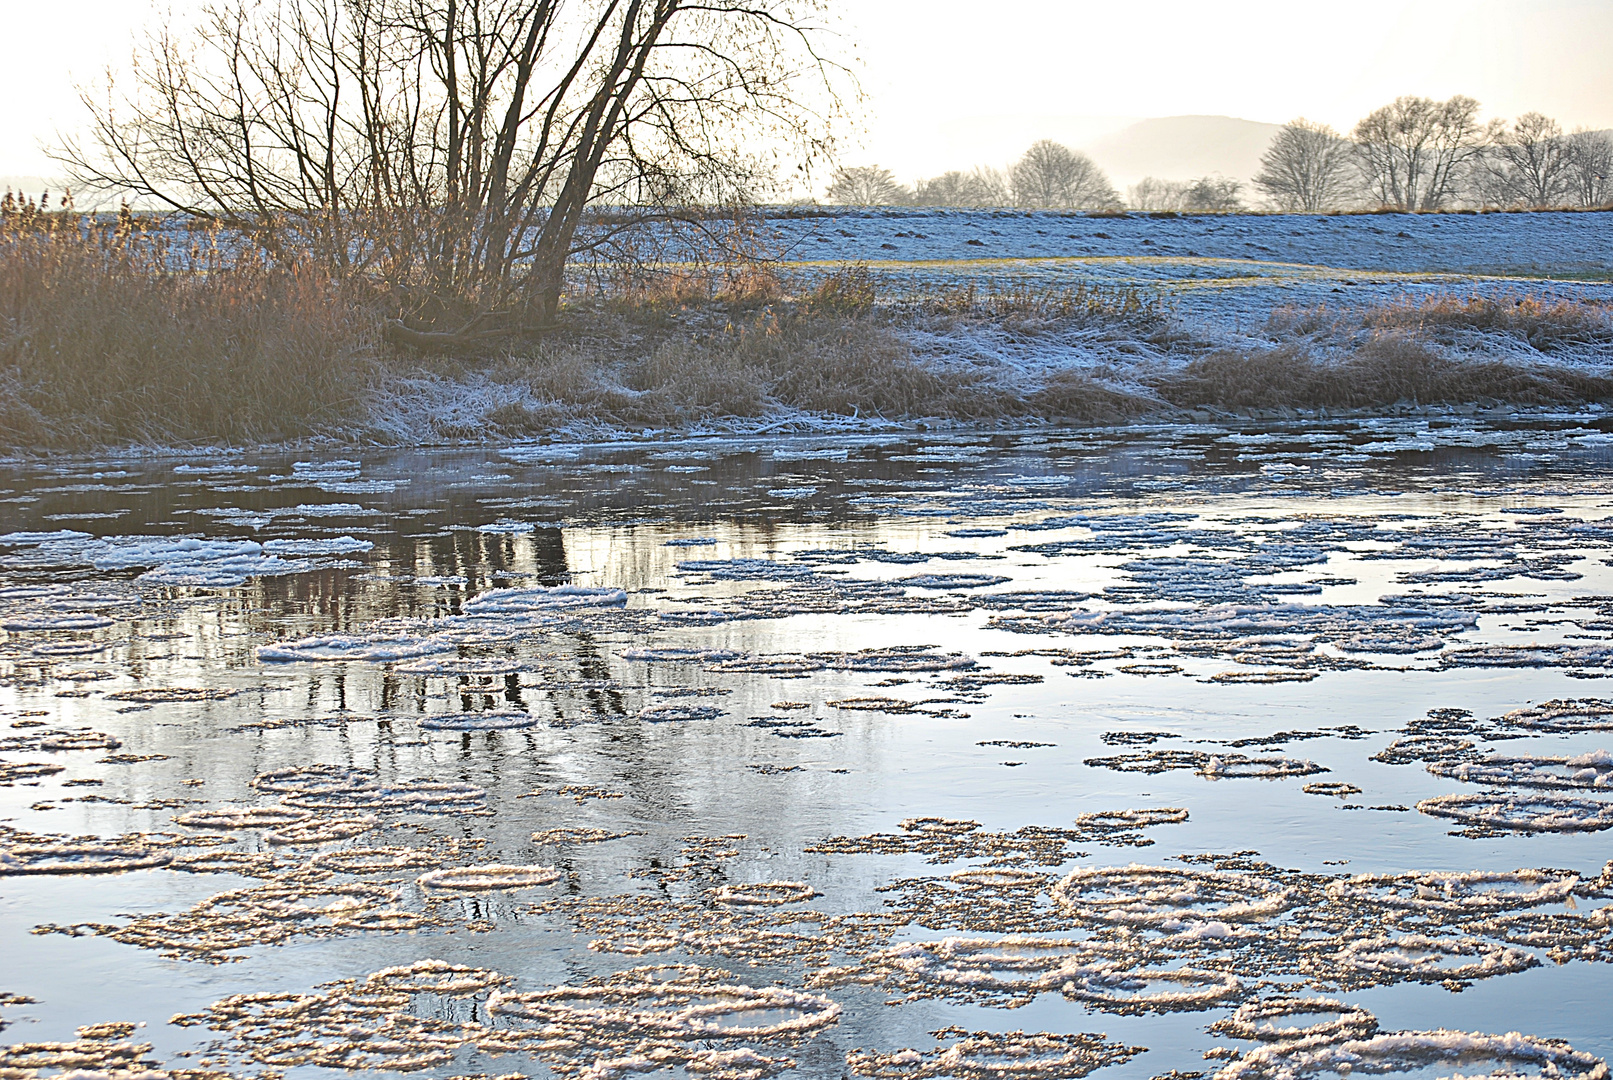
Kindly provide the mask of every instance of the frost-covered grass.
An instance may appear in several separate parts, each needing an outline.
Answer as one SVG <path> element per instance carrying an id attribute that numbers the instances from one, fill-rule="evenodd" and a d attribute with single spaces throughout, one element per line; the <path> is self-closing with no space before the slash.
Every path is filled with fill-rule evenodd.
<path id="1" fill-rule="evenodd" d="M 1469 404 L 1554 405 L 1606 401 L 1613 393 L 1613 271 L 1602 214 L 1384 215 L 1083 215 L 997 211 L 848 211 L 820 216 L 780 216 L 746 258 L 664 264 L 651 274 L 595 272 L 579 286 L 559 326 L 535 334 L 489 339 L 462 355 L 426 355 L 380 341 L 380 302 L 311 272 L 283 273 L 192 252 L 199 273 L 173 273 L 174 251 L 160 255 L 111 231 L 9 228 L 0 260 L 0 443 L 25 447 L 325 438 L 404 444 L 727 431 L 864 429 L 934 420 L 951 423 L 1166 421 L 1216 411 L 1350 409 Z"/>

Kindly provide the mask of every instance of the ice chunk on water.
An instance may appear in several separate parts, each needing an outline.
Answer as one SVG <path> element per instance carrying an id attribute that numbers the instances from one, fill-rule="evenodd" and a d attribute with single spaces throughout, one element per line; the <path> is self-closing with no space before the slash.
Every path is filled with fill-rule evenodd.
<path id="1" fill-rule="evenodd" d="M 58 530 L 50 532 L 14 532 L 0 535 L 0 546 L 34 546 L 48 542 L 91 539 L 91 534 L 72 530 Z"/>
<path id="2" fill-rule="evenodd" d="M 625 605 L 627 597 L 623 589 L 563 585 L 554 587 L 534 587 L 499 589 L 482 593 L 465 603 L 463 610 L 466 615 L 503 614 L 517 614 L 580 607 Z"/>
<path id="3" fill-rule="evenodd" d="M 325 539 L 277 539 L 264 542 L 263 547 L 265 551 L 275 555 L 308 556 L 333 555 L 366 552 L 374 548 L 374 542 L 345 535 L 340 537 Z"/>
<path id="4" fill-rule="evenodd" d="M 344 660 L 382 662 L 409 658 L 454 650 L 457 646 L 451 642 L 431 636 L 400 635 L 396 636 L 326 635 L 270 644 L 257 647 L 258 660 L 268 662 L 334 661 Z"/>

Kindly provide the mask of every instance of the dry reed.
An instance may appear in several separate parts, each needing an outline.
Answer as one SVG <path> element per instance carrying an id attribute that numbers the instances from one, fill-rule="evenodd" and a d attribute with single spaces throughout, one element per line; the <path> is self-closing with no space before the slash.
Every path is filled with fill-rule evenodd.
<path id="1" fill-rule="evenodd" d="M 8 196 L 0 206 L 0 376 L 7 404 L 0 408 L 0 444 L 36 446 L 203 440 L 260 440 L 329 429 L 358 415 L 366 368 L 373 355 L 375 322 L 343 287 L 313 267 L 274 267 L 245 249 L 232 254 L 207 233 L 154 230 L 129 213 L 94 218 Z"/>

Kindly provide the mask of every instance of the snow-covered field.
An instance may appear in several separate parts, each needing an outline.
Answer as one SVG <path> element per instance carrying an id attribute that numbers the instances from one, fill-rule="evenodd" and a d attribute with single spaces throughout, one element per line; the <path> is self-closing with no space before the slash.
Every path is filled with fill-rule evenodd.
<path id="1" fill-rule="evenodd" d="M 1605 213 L 1382 214 L 1366 215 L 1242 215 L 1214 214 L 1159 216 L 1141 213 L 1113 216 L 1021 211 L 926 210 L 847 210 L 816 217 L 776 217 L 769 221 L 792 260 L 863 260 L 896 264 L 1004 259 L 1134 260 L 1152 258 L 1300 264 L 1292 269 L 1326 267 L 1359 271 L 1600 277 L 1605 281 L 1613 271 L 1613 217 Z M 1147 269 L 1139 268 L 1117 273 L 1150 277 Z"/>
<path id="2" fill-rule="evenodd" d="M 1084 283 L 1157 290 L 1187 327 L 1215 339 L 1264 339 L 1261 331 L 1272 310 L 1288 307 L 1358 308 L 1443 295 L 1532 295 L 1613 301 L 1613 215 L 1598 213 L 1475 214 L 1094 216 L 1043 212 L 870 210 L 771 221 L 785 264 L 810 275 L 849 261 L 865 262 L 889 290 L 919 292 L 952 286 L 1060 288 Z"/>

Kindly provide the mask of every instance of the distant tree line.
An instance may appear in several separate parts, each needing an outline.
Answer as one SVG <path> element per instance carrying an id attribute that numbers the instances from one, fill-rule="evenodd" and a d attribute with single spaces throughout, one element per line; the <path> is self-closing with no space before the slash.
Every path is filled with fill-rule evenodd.
<path id="1" fill-rule="evenodd" d="M 1299 118 L 1283 126 L 1268 145 L 1252 185 L 1269 208 L 1301 212 L 1385 208 L 1408 211 L 1465 208 L 1601 207 L 1613 205 L 1613 132 L 1580 130 L 1566 134 L 1558 122 L 1535 111 L 1520 116 L 1510 126 L 1500 120 L 1480 121 L 1478 101 L 1460 94 L 1445 101 L 1406 95 L 1364 117 L 1346 137 L 1329 126 Z M 1042 139 L 1005 171 L 984 167 L 952 172 L 905 187 L 887 170 L 875 166 L 838 169 L 828 195 L 830 202 L 855 205 L 986 206 L 1081 210 L 1130 208 L 1153 211 L 1225 211 L 1246 209 L 1241 181 L 1213 175 L 1185 181 L 1146 177 L 1129 188 L 1123 203 L 1103 171 L 1085 154 Z"/>
<path id="2" fill-rule="evenodd" d="M 1124 205 L 1108 178 L 1090 157 L 1046 138 L 1033 144 L 1018 161 L 1004 171 L 982 166 L 968 172 L 951 171 L 934 178 L 921 180 L 911 189 L 899 183 L 890 171 L 876 166 L 838 168 L 828 192 L 829 201 L 849 205 L 904 205 L 964 207 L 1022 207 L 1032 209 L 1117 209 Z"/>
<path id="3" fill-rule="evenodd" d="M 1535 111 L 1520 116 L 1509 126 L 1502 120 L 1478 121 L 1478 101 L 1459 95 L 1444 101 L 1406 95 L 1364 117 L 1346 138 L 1327 126 L 1298 118 L 1283 127 L 1267 149 L 1254 185 L 1279 209 L 1315 212 L 1352 206 L 1385 207 L 1400 210 L 1434 210 L 1464 207 L 1532 208 L 1570 206 L 1597 207 L 1613 204 L 1613 135 L 1605 131 L 1564 132 L 1559 122 Z"/>

